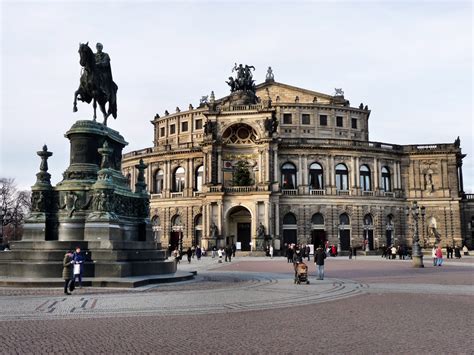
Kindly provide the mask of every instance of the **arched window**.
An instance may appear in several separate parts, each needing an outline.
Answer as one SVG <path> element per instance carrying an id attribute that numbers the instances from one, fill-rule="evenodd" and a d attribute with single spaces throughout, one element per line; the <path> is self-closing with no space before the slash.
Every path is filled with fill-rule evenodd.
<path id="1" fill-rule="evenodd" d="M 154 174 L 153 188 L 153 192 L 157 194 L 162 193 L 164 180 L 163 170 L 159 169 L 161 170 L 156 171 L 155 176 Z"/>
<path id="2" fill-rule="evenodd" d="M 366 214 L 364 217 L 364 225 L 369 226 L 373 225 L 373 219 L 371 215 L 372 214 Z"/>
<path id="3" fill-rule="evenodd" d="M 202 191 L 203 177 L 203 173 L 204 171 L 203 164 L 196 169 L 195 176 L 195 191 Z"/>
<path id="4" fill-rule="evenodd" d="M 314 163 L 310 165 L 309 174 L 309 184 L 311 189 L 322 189 L 324 188 L 323 181 L 323 170 L 321 165 L 317 163 Z"/>
<path id="5" fill-rule="evenodd" d="M 173 215 L 172 222 L 172 227 L 179 227 L 183 225 L 182 220 L 180 215 L 175 215 L 174 217 Z"/>
<path id="6" fill-rule="evenodd" d="M 370 168 L 366 165 L 362 165 L 360 168 L 360 187 L 362 191 L 372 191 L 371 188 L 371 183 Z"/>
<path id="7" fill-rule="evenodd" d="M 174 171 L 173 178 L 173 192 L 183 192 L 183 191 L 185 187 L 185 171 L 183 167 L 179 167 Z"/>
<path id="8" fill-rule="evenodd" d="M 283 220 L 283 224 L 286 225 L 293 225 L 297 224 L 297 220 L 295 215 L 292 213 L 288 213 L 284 216 Z"/>
<path id="9" fill-rule="evenodd" d="M 391 187 L 391 176 L 390 171 L 388 167 L 384 166 L 381 171 L 381 180 L 382 190 L 386 192 L 390 192 L 392 188 Z"/>
<path id="10" fill-rule="evenodd" d="M 348 171 L 347 167 L 343 164 L 339 164 L 335 167 L 336 183 L 336 189 L 339 190 L 348 190 Z"/>
<path id="11" fill-rule="evenodd" d="M 324 225 L 324 218 L 322 214 L 321 213 L 317 213 L 312 216 L 311 223 L 314 225 Z"/>
<path id="12" fill-rule="evenodd" d="M 296 173 L 297 171 L 295 166 L 291 163 L 286 163 L 282 165 L 281 170 L 281 179 L 282 189 L 296 189 Z"/>
<path id="13" fill-rule="evenodd" d="M 342 213 L 339 217 L 339 223 L 342 225 L 348 225 L 350 224 L 350 220 L 348 214 L 346 213 Z"/>

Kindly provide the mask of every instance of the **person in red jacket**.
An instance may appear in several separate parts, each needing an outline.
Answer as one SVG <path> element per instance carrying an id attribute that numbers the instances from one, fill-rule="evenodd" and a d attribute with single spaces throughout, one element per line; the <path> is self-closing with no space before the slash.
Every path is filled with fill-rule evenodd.
<path id="1" fill-rule="evenodd" d="M 440 244 L 436 250 L 435 254 L 437 259 L 437 266 L 441 266 L 443 262 L 443 255 L 442 250 Z"/>

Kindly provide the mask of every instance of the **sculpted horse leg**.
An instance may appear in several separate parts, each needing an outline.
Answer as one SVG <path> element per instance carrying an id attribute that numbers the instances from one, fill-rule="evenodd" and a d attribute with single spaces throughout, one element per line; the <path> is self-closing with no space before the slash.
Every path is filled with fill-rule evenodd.
<path id="1" fill-rule="evenodd" d="M 97 117 L 96 114 L 97 103 L 95 97 L 93 100 L 93 111 L 94 109 L 93 121 L 95 122 Z"/>
<path id="2" fill-rule="evenodd" d="M 105 106 L 106 102 L 101 100 L 99 102 L 99 106 L 104 118 L 104 121 L 103 123 L 106 127 L 107 123 L 107 119 L 109 115 L 110 114 L 107 114 Z"/>
<path id="3" fill-rule="evenodd" d="M 75 91 L 74 96 L 73 108 L 73 112 L 77 112 L 78 111 L 77 106 L 77 97 L 80 93 L 80 89 L 79 89 Z"/>

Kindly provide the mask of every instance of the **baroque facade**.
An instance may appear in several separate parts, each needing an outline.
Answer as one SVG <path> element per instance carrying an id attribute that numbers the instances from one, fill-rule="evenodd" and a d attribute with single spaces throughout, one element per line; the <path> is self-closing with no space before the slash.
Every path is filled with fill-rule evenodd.
<path id="1" fill-rule="evenodd" d="M 150 211 L 155 237 L 170 248 L 200 245 L 205 248 L 233 243 L 242 250 L 261 250 L 267 243 L 272 243 L 277 251 L 287 243 L 335 244 L 343 251 L 355 246 L 370 250 L 393 244 L 411 245 L 411 221 L 404 211 L 415 199 L 427 212 L 419 221 L 421 246 L 473 244 L 469 214 L 472 210 L 466 202 L 462 184 L 462 155 L 459 139 L 449 144 L 401 145 L 370 141 L 368 123 L 371 112 L 365 104 L 353 108 L 340 89 L 329 95 L 276 82 L 269 67 L 266 81 L 256 86 L 237 87 L 239 76 L 230 82 L 231 94 L 216 100 L 213 93 L 197 107 L 156 116 L 152 122 L 154 129 L 154 146 L 125 154 L 123 158 L 123 172 L 132 185 L 136 178 L 135 166 L 141 158 L 148 166 L 145 177 L 151 194 Z"/>

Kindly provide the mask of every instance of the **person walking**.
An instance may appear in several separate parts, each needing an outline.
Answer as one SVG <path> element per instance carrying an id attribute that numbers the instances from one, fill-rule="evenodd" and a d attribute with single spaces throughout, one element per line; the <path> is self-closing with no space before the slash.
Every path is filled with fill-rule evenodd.
<path id="1" fill-rule="evenodd" d="M 391 248 L 391 253 L 392 259 L 396 259 L 397 249 L 394 244 Z"/>
<path id="2" fill-rule="evenodd" d="M 80 247 L 76 247 L 76 251 L 74 253 L 72 258 L 74 263 L 73 268 L 73 282 L 75 283 L 77 279 L 79 282 L 79 288 L 82 288 L 82 283 L 83 265 L 85 260 L 82 254 L 81 255 L 81 251 Z"/>
<path id="3" fill-rule="evenodd" d="M 310 261 L 310 255 L 311 249 L 309 245 L 306 246 L 306 251 L 307 261 Z"/>
<path id="4" fill-rule="evenodd" d="M 188 247 L 187 252 L 186 251 L 188 263 L 191 263 L 191 259 L 193 254 L 191 247 Z"/>
<path id="5" fill-rule="evenodd" d="M 438 248 L 437 248 L 435 253 L 437 261 L 437 266 L 442 266 L 443 260 L 443 255 L 441 247 L 441 245 L 438 245 Z"/>
<path id="6" fill-rule="evenodd" d="M 198 261 L 201 259 L 202 254 L 202 250 L 200 246 L 197 246 L 196 251 L 196 257 Z"/>
<path id="7" fill-rule="evenodd" d="M 67 295 L 71 295 L 71 293 L 74 289 L 73 284 L 73 255 L 72 251 L 67 251 L 64 257 L 63 262 L 63 267 L 62 276 L 65 282 L 64 285 L 64 293 Z"/>
<path id="8" fill-rule="evenodd" d="M 224 252 L 222 248 L 219 248 L 217 252 L 218 256 L 218 263 L 222 263 L 222 257 Z"/>
<path id="9" fill-rule="evenodd" d="M 216 256 L 216 247 L 213 247 L 211 255 L 212 258 L 215 258 Z"/>
<path id="10" fill-rule="evenodd" d="M 433 246 L 431 254 L 432 254 L 433 262 L 433 266 L 436 266 L 437 264 L 436 250 L 435 246 Z"/>
<path id="11" fill-rule="evenodd" d="M 232 257 L 236 258 L 235 257 L 236 249 L 236 245 L 234 242 L 232 245 Z"/>
<path id="12" fill-rule="evenodd" d="M 229 245 L 227 245 L 225 249 L 225 262 L 231 262 L 232 254 L 232 247 Z"/>
<path id="13" fill-rule="evenodd" d="M 324 259 L 326 259 L 326 254 L 321 246 L 316 250 L 314 257 L 314 262 L 315 262 L 318 273 L 318 280 L 323 280 L 324 278 Z"/>
<path id="14" fill-rule="evenodd" d="M 455 256 L 458 260 L 459 259 L 461 258 L 461 250 L 459 246 L 455 246 L 454 251 Z"/>
<path id="15" fill-rule="evenodd" d="M 271 244 L 269 249 L 270 255 L 270 257 L 273 258 L 274 249 L 272 245 Z"/>

